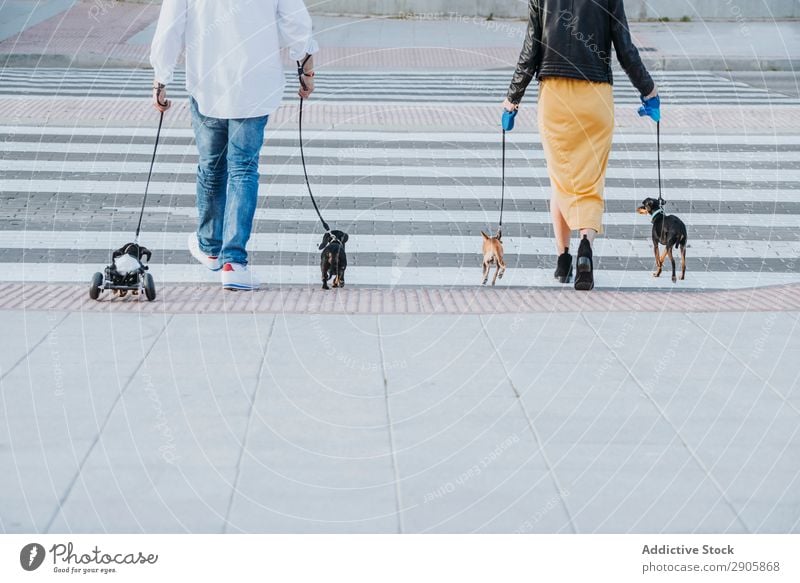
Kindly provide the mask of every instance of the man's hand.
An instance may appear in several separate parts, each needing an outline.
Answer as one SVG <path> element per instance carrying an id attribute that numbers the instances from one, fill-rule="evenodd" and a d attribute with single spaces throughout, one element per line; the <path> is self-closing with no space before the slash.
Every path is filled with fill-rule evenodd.
<path id="1" fill-rule="evenodd" d="M 171 107 L 172 103 L 166 97 L 166 88 L 164 84 L 154 82 L 153 87 L 153 105 L 155 109 L 161 112 L 166 112 Z"/>
<path id="2" fill-rule="evenodd" d="M 307 55 L 297 63 L 302 67 L 302 73 L 299 77 L 300 87 L 298 94 L 302 99 L 308 99 L 315 88 L 314 81 L 314 59 L 312 55 Z"/>
<path id="3" fill-rule="evenodd" d="M 315 88 L 314 83 L 314 77 L 304 75 L 302 78 L 302 82 L 300 88 L 298 92 L 299 96 L 304 99 L 308 99 Z"/>
<path id="4" fill-rule="evenodd" d="M 518 110 L 518 104 L 514 104 L 512 103 L 506 98 L 503 103 L 503 107 L 505 111 L 514 111 Z"/>

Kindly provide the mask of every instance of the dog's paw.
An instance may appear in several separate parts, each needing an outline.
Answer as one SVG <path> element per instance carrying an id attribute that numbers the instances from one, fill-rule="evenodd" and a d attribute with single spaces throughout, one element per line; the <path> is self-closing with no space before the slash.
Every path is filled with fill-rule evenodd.
<path id="1" fill-rule="evenodd" d="M 674 284 L 675 282 L 676 284 L 677 280 L 676 276 L 672 276 L 671 279 Z"/>

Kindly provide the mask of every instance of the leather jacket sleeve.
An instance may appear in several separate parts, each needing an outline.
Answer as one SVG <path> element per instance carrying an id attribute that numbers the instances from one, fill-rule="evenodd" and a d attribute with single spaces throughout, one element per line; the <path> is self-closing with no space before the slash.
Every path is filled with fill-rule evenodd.
<path id="1" fill-rule="evenodd" d="M 527 88 L 537 71 L 541 57 L 542 21 L 542 9 L 541 5 L 544 0 L 529 0 L 529 20 L 523 45 L 515 71 L 506 96 L 511 103 L 519 104 Z"/>
<path id="2" fill-rule="evenodd" d="M 631 82 L 643 96 L 650 94 L 656 86 L 643 63 L 637 49 L 632 41 L 624 8 L 624 0 L 610 0 L 611 26 L 612 41 L 619 61 Z"/>

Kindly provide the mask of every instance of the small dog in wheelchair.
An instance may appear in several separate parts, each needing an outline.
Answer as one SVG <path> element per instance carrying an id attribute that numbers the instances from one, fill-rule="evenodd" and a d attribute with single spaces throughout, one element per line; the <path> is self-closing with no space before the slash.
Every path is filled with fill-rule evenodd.
<path id="1" fill-rule="evenodd" d="M 128 243 L 122 247 L 112 252 L 111 264 L 106 267 L 103 273 L 98 272 L 94 274 L 90 288 L 90 298 L 96 300 L 102 291 L 110 288 L 117 297 L 125 297 L 130 290 L 136 296 L 141 290 L 149 301 L 155 300 L 156 294 L 155 285 L 152 276 L 148 271 L 148 263 L 152 256 L 152 252 L 145 247 L 136 243 Z"/>

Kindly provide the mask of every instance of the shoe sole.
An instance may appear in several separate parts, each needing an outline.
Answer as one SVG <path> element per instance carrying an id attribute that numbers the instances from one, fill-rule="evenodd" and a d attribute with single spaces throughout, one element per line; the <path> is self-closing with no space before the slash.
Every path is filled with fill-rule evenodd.
<path id="1" fill-rule="evenodd" d="M 190 255 L 199 263 L 211 271 L 216 272 L 222 269 L 223 265 L 221 261 L 217 260 L 218 262 L 215 267 L 210 266 L 207 261 L 202 258 L 195 255 L 193 248 L 191 244 L 188 244 L 188 250 L 190 251 Z M 189 241 L 191 241 L 192 234 L 190 233 L 189 237 Z"/>
<path id="2" fill-rule="evenodd" d="M 555 277 L 555 280 L 562 284 L 570 283 L 571 277 L 572 279 L 573 271 L 571 267 L 569 273 L 565 276 L 560 276 Z"/>
<path id="3" fill-rule="evenodd" d="M 579 257 L 577 263 L 577 270 L 578 274 L 575 279 L 575 289 L 579 291 L 588 291 L 594 288 L 593 273 L 593 267 L 591 259 L 588 257 Z"/>
<path id="4" fill-rule="evenodd" d="M 250 286 L 243 284 L 222 284 L 223 289 L 235 291 L 256 291 L 260 289 L 260 286 Z"/>

